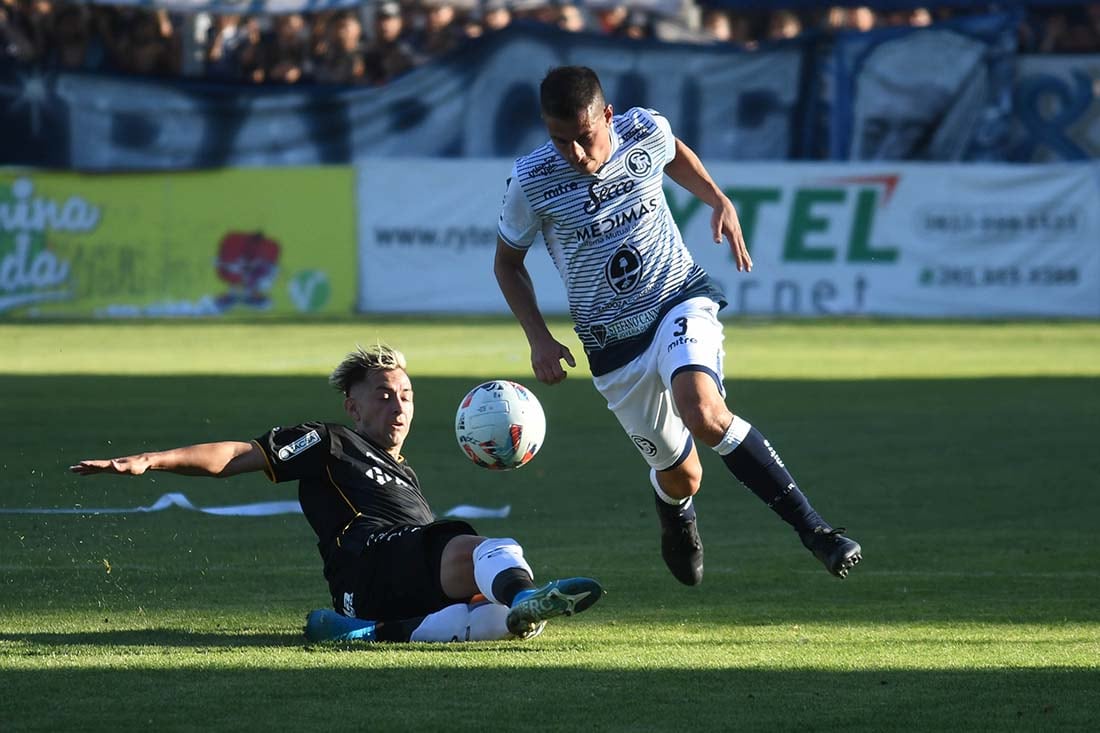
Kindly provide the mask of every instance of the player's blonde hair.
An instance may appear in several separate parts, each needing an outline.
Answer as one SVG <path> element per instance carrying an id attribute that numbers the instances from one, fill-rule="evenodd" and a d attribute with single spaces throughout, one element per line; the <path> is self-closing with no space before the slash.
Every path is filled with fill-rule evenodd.
<path id="1" fill-rule="evenodd" d="M 367 348 L 357 345 L 356 350 L 350 353 L 334 370 L 329 378 L 330 385 L 347 396 L 353 386 L 366 379 L 373 372 L 400 369 L 407 372 L 407 363 L 405 355 L 401 351 L 380 343 Z"/>

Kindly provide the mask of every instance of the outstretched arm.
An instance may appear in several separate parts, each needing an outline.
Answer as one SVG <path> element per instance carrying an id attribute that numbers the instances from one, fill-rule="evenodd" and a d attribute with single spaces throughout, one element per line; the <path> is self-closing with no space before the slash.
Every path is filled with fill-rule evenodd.
<path id="1" fill-rule="evenodd" d="M 110 459 L 93 459 L 83 460 L 69 468 L 71 472 L 81 475 L 104 473 L 123 475 L 140 475 L 150 470 L 165 471 L 184 475 L 218 477 L 223 478 L 243 473 L 263 470 L 265 463 L 264 455 L 255 444 L 237 441 L 224 441 L 212 443 L 198 444 L 156 452 L 138 454 Z"/>
<path id="2" fill-rule="evenodd" d="M 677 138 L 675 157 L 665 166 L 665 171 L 673 180 L 712 208 L 711 227 L 715 244 L 721 243 L 723 236 L 728 240 L 738 271 L 752 271 L 752 261 L 747 248 L 736 211 L 732 203 L 712 179 L 699 158 L 687 145 Z"/>
<path id="3" fill-rule="evenodd" d="M 561 364 L 562 359 L 571 367 L 576 367 L 576 361 L 567 347 L 554 339 L 538 307 L 533 284 L 524 262 L 526 251 L 513 248 L 499 238 L 494 263 L 494 272 L 499 286 L 510 308 L 523 329 L 531 349 L 531 361 L 534 374 L 539 381 L 546 384 L 555 384 L 565 379 L 566 373 Z"/>

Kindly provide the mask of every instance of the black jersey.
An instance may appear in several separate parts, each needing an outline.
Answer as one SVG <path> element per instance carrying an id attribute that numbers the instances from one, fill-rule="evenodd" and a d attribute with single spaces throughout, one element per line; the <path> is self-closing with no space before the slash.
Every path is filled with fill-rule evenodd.
<path id="1" fill-rule="evenodd" d="M 318 545 L 327 561 L 327 551 L 340 536 L 353 531 L 359 536 L 399 525 L 426 525 L 435 519 L 413 470 L 352 429 L 341 425 L 318 422 L 308 422 L 297 426 L 275 428 L 254 440 L 266 457 L 265 473 L 274 482 L 299 479 L 299 501 L 306 517 L 318 537 Z"/>

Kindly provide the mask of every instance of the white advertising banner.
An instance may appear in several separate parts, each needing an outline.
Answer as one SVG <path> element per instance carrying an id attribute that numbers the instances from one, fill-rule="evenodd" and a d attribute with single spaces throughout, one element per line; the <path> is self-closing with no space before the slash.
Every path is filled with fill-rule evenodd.
<path id="1" fill-rule="evenodd" d="M 1100 316 L 1100 192 L 1095 165 L 1016 166 L 994 165 L 850 165 L 816 164 L 743 166 L 716 163 L 709 170 L 737 205 L 756 266 L 748 276 L 736 273 L 727 254 L 701 245 L 709 241 L 709 218 L 704 211 L 687 212 L 692 197 L 673 185 L 665 193 L 682 212 L 677 217 L 686 240 L 701 264 L 724 283 L 732 312 L 777 315 L 858 315 L 960 317 Z"/>
<path id="2" fill-rule="evenodd" d="M 509 159 L 384 159 L 374 159 L 358 166 L 359 278 L 359 311 L 370 312 L 411 313 L 508 313 L 507 305 L 499 291 L 493 273 L 497 220 L 513 161 Z M 526 259 L 543 312 L 549 313 L 569 312 L 564 290 L 549 255 L 539 241 Z"/>
<path id="3" fill-rule="evenodd" d="M 1100 167 L 1093 164 L 1027 166 L 906 164 L 763 164 L 713 163 L 708 170 L 736 204 L 755 265 L 751 273 L 737 273 L 727 247 L 711 244 L 709 209 L 671 181 L 666 183 L 666 198 L 697 261 L 723 285 L 730 305 L 723 313 L 786 316 L 867 315 L 909 317 L 1100 317 Z M 492 274 L 495 225 L 511 160 L 448 161 L 387 159 L 370 161 L 359 168 L 360 309 L 367 312 L 475 313 L 508 312 Z M 545 250 L 537 244 L 528 261 L 544 313 L 567 313 L 564 290 Z"/>

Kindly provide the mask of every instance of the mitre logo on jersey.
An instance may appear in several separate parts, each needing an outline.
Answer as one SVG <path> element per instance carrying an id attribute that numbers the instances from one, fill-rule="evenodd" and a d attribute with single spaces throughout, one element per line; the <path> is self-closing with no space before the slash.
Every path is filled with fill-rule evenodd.
<path id="1" fill-rule="evenodd" d="M 543 200 L 547 201 L 569 192 L 576 190 L 580 184 L 576 181 L 571 181 L 569 182 L 563 182 L 543 192 Z"/>
<path id="2" fill-rule="evenodd" d="M 316 430 L 312 430 L 289 445 L 282 448 L 278 451 L 278 458 L 284 461 L 303 452 L 310 447 L 319 443 L 321 438 Z"/>
<path id="3" fill-rule="evenodd" d="M 647 176 L 653 168 L 653 162 L 649 153 L 644 149 L 639 148 L 631 151 L 627 156 L 625 162 L 625 166 L 629 174 L 637 178 L 641 178 Z"/>
<path id="4" fill-rule="evenodd" d="M 604 203 L 631 192 L 635 187 L 635 183 L 632 179 L 612 183 L 600 186 L 595 182 L 588 187 L 589 200 L 583 208 L 586 213 L 591 214 L 597 213 Z"/>
<path id="5" fill-rule="evenodd" d="M 642 272 L 642 259 L 639 253 L 634 247 L 624 244 L 612 254 L 605 265 L 605 276 L 608 283 L 617 293 L 624 294 L 634 290 L 640 281 Z"/>

